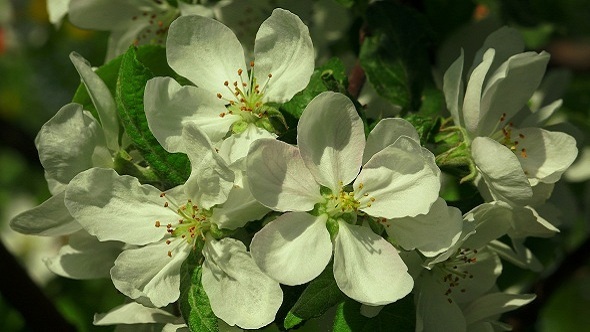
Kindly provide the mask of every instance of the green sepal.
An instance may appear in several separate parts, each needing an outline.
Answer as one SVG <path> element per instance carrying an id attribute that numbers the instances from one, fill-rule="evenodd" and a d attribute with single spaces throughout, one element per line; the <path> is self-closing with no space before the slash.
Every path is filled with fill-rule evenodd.
<path id="1" fill-rule="evenodd" d="M 194 332 L 218 332 L 218 319 L 212 311 L 208 297 L 204 290 L 201 282 L 203 257 L 201 253 L 201 248 L 194 248 L 182 265 L 180 273 L 180 290 L 179 305 L 181 313 L 190 330 Z"/>
<path id="2" fill-rule="evenodd" d="M 284 116 L 279 109 L 279 105 L 272 103 L 265 103 L 262 107 L 261 112 L 264 116 L 261 120 L 256 123 L 262 128 L 274 134 L 279 135 L 287 131 L 288 127 L 286 120 Z"/>
<path id="3" fill-rule="evenodd" d="M 291 100 L 280 107 L 281 110 L 289 127 L 295 128 L 298 120 L 309 102 L 319 94 L 326 91 L 332 91 L 346 94 L 348 85 L 348 80 L 346 74 L 346 69 L 340 60 L 336 58 L 332 58 L 323 65 L 315 69 L 306 88 L 295 95 Z"/>
<path id="4" fill-rule="evenodd" d="M 238 120 L 231 125 L 231 132 L 236 135 L 242 133 L 248 128 L 249 124 L 247 121 L 242 120 Z"/>
<path id="5" fill-rule="evenodd" d="M 370 318 L 363 316 L 360 312 L 361 304 L 351 300 L 347 300 L 338 305 L 333 327 L 333 332 L 379 332 L 402 331 L 415 331 L 415 307 L 412 299 L 413 295 L 411 294 L 397 301 L 384 307 L 376 317 Z"/>
<path id="6" fill-rule="evenodd" d="M 416 112 L 420 108 L 422 92 L 425 82 L 432 81 L 427 45 L 431 43 L 425 20 L 415 11 L 408 7 L 391 2 L 380 1 L 372 3 L 368 8 L 366 18 L 369 34 L 364 40 L 361 48 L 359 57 L 363 68 L 368 78 L 373 85 L 377 93 L 394 104 L 402 107 L 401 115 L 411 111 Z"/>
<path id="7" fill-rule="evenodd" d="M 469 143 L 467 140 L 465 131 L 458 127 L 449 127 L 436 134 L 434 140 L 437 144 L 435 161 L 441 169 L 451 174 L 461 177 L 461 183 L 474 180 L 478 173 L 472 157 Z"/>
<path id="8" fill-rule="evenodd" d="M 144 47 L 137 48 L 131 47 L 123 56 L 117 82 L 116 99 L 119 116 L 127 134 L 138 151 L 161 181 L 163 189 L 168 189 L 174 186 L 182 184 L 187 180 L 190 174 L 190 163 L 186 155 L 179 153 L 169 153 L 160 145 L 149 129 L 144 110 L 143 100 L 145 87 L 148 80 L 154 77 L 153 72 L 141 62 L 138 56 Z M 160 47 L 156 49 L 152 46 L 144 46 L 149 48 L 155 58 L 155 53 L 165 54 L 165 49 Z"/>
<path id="9" fill-rule="evenodd" d="M 143 167 L 134 162 L 133 158 L 124 150 L 122 149 L 117 152 L 114 158 L 114 165 L 113 167 L 118 174 L 125 175 L 130 175 L 136 177 L 141 183 L 158 184 L 160 180 L 151 168 Z"/>
<path id="10" fill-rule="evenodd" d="M 226 237 L 231 236 L 234 232 L 235 234 L 235 230 L 224 229 L 220 229 L 215 223 L 212 223 L 209 229 L 210 234 L 212 235 L 214 239 L 219 240 Z"/>
<path id="11" fill-rule="evenodd" d="M 419 113 L 413 113 L 405 116 L 404 119 L 412 124 L 416 130 L 420 138 L 421 145 L 425 145 L 428 143 L 433 143 L 435 139 L 435 136 L 438 132 L 440 128 L 441 118 L 437 116 L 426 116 Z"/>
<path id="12" fill-rule="evenodd" d="M 328 218 L 328 219 L 326 223 L 326 227 L 330 235 L 331 240 L 334 241 L 338 233 L 339 229 L 339 227 L 338 220 L 333 218 Z"/>
<path id="13" fill-rule="evenodd" d="M 292 328 L 302 323 L 303 321 L 323 315 L 330 308 L 345 300 L 346 296 L 339 289 L 334 278 L 332 264 L 331 262 L 321 274 L 309 283 L 297 301 L 289 311 L 284 321 L 284 327 L 288 329 Z"/>

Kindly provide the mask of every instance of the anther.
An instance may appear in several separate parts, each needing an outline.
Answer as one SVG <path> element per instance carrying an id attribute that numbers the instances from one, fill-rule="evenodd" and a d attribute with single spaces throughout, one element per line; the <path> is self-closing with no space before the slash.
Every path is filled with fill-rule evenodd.
<path id="1" fill-rule="evenodd" d="M 220 99 L 222 99 L 222 94 L 221 93 L 217 93 L 217 97 Z"/>
<path id="2" fill-rule="evenodd" d="M 239 69 L 238 69 L 237 73 L 239 74 L 237 75 L 242 75 L 243 71 L 241 68 Z M 234 85 L 237 85 L 235 82 Z"/>
<path id="3" fill-rule="evenodd" d="M 250 67 L 254 67 L 254 61 L 250 61 Z"/>
<path id="4" fill-rule="evenodd" d="M 521 150 L 521 155 L 523 158 L 527 158 L 527 153 L 525 148 L 524 148 L 522 149 Z"/>
<path id="5" fill-rule="evenodd" d="M 168 207 L 169 205 L 168 201 L 167 203 L 166 201 L 164 204 L 164 207 Z"/>
<path id="6" fill-rule="evenodd" d="M 171 257 L 172 257 L 172 252 L 170 251 L 168 251 L 168 256 Z"/>
<path id="7" fill-rule="evenodd" d="M 155 223 L 155 227 L 160 227 L 161 225 L 160 221 L 156 221 Z"/>

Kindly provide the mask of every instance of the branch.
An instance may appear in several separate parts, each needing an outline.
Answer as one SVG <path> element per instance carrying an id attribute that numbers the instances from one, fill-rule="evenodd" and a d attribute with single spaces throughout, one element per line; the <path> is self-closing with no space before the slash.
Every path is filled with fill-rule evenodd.
<path id="1" fill-rule="evenodd" d="M 0 260 L 2 266 L 1 270 L 3 274 L 4 282 L 0 282 L 0 293 L 7 302 L 13 307 L 20 312 L 26 324 L 31 331 L 76 331 L 75 327 L 65 320 L 52 303 L 35 283 L 31 279 L 27 273 L 11 254 L 7 250 L 1 240 L 0 243 Z"/>

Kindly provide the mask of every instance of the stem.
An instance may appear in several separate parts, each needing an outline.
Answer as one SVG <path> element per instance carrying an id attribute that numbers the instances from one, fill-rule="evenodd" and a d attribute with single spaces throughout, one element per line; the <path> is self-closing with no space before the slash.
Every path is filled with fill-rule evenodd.
<path id="1" fill-rule="evenodd" d="M 24 269 L 8 251 L 0 240 L 0 262 L 2 262 L 2 271 L 5 282 L 0 282 L 0 292 L 4 299 L 22 315 L 23 319 L 31 331 L 45 331 L 49 330 L 58 331 L 76 331 L 75 327 L 65 320 L 52 303 L 35 283 L 31 279 Z"/>

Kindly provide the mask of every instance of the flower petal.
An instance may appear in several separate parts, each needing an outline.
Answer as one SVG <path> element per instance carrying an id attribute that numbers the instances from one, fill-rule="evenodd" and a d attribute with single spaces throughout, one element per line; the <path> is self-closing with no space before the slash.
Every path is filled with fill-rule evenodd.
<path id="1" fill-rule="evenodd" d="M 187 195 L 196 202 L 207 210 L 214 205 L 225 202 L 233 185 L 235 178 L 234 172 L 228 167 L 223 159 L 214 149 L 207 136 L 193 123 L 187 123 L 184 127 L 182 133 L 182 143 L 191 163 L 191 174 L 184 187 Z"/>
<path id="2" fill-rule="evenodd" d="M 115 152 L 119 150 L 119 124 L 116 104 L 113 96 L 104 82 L 92 69 L 88 61 L 75 52 L 71 52 L 70 58 L 81 78 L 82 82 L 85 86 L 99 116 L 101 127 L 103 131 L 107 146 L 111 151 Z"/>
<path id="3" fill-rule="evenodd" d="M 240 159 L 244 158 L 248 153 L 250 145 L 256 140 L 262 138 L 276 138 L 276 135 L 273 134 L 264 129 L 262 129 L 253 124 L 249 124 L 244 132 L 237 134 L 233 134 L 223 141 L 219 149 L 220 154 L 228 164 L 233 164 L 240 161 Z"/>
<path id="4" fill-rule="evenodd" d="M 494 49 L 495 53 L 494 60 L 488 72 L 492 73 L 504 62 L 510 57 L 516 54 L 523 52 L 525 48 L 524 41 L 521 34 L 517 29 L 505 26 L 495 31 L 488 36 L 481 47 L 476 53 L 473 66 L 481 62 L 485 52 L 489 49 Z M 472 72 L 473 68 L 471 68 L 470 73 Z"/>
<path id="5" fill-rule="evenodd" d="M 245 65 L 244 52 L 242 46 L 232 31 L 222 23 L 207 17 L 197 16 L 181 16 L 170 25 L 166 46 L 168 63 L 177 73 L 187 78 L 197 86 L 211 92 L 214 97 L 218 93 L 224 93 L 228 90 L 224 85 L 224 81 L 233 82 L 240 82 L 239 69 L 244 71 L 248 69 Z"/>
<path id="6" fill-rule="evenodd" d="M 533 301 L 537 297 L 533 294 L 519 294 L 497 293 L 490 293 L 492 294 L 487 294 L 477 299 L 464 308 L 464 313 L 467 323 L 471 324 L 487 318 L 497 317 L 499 315 L 509 311 L 514 310 L 527 304 Z"/>
<path id="7" fill-rule="evenodd" d="M 310 281 L 319 275 L 326 267 L 332 255 L 332 245 L 329 232 L 326 227 L 327 215 L 317 217 L 304 212 L 290 212 L 280 216 L 268 224 L 254 235 L 250 248 L 252 257 L 261 270 L 280 283 L 288 285 L 299 285 Z"/>
<path id="8" fill-rule="evenodd" d="M 481 115 L 481 109 L 480 105 L 484 83 L 486 77 L 489 69 L 493 61 L 495 53 L 495 49 L 489 49 L 484 53 L 482 62 L 474 69 L 470 76 L 465 94 L 462 111 L 463 120 L 465 127 L 470 134 L 476 133 L 478 128 Z"/>
<path id="9" fill-rule="evenodd" d="M 111 276 L 114 286 L 125 295 L 133 299 L 142 299 L 146 297 L 155 307 L 162 307 L 177 300 L 180 294 L 180 267 L 192 248 L 181 239 L 181 243 L 177 244 L 177 248 L 172 250 L 170 245 L 163 241 L 135 249 L 128 249 L 122 252 L 116 260 L 114 266 L 111 270 Z M 171 257 L 167 254 L 171 249 L 172 252 Z"/>
<path id="10" fill-rule="evenodd" d="M 373 156 L 364 166 L 354 183 L 354 192 L 361 205 L 361 210 L 373 216 L 388 218 L 398 218 L 427 213 L 433 203 L 437 200 L 440 187 L 439 172 L 430 156 L 422 148 L 419 143 L 410 138 L 404 136 L 399 138 L 395 144 L 389 146 Z"/>
<path id="11" fill-rule="evenodd" d="M 112 169 L 93 168 L 78 175 L 69 183 L 65 196 L 65 204 L 71 214 L 90 234 L 95 236 L 101 241 L 115 240 L 131 244 L 142 245 L 160 240 L 167 234 L 164 228 L 155 227 L 156 220 L 160 220 L 163 225 L 167 224 L 167 220 L 178 220 L 178 215 L 171 209 L 164 207 L 165 198 L 160 197 L 161 191 L 154 187 L 140 184 L 136 178 L 126 175 L 120 176 Z"/>
<path id="12" fill-rule="evenodd" d="M 412 289 L 414 283 L 412 277 L 408 274 L 406 266 L 393 246 L 380 236 L 374 233 L 370 228 L 349 224 L 343 221 L 339 221 L 339 228 L 334 245 L 334 275 L 337 285 L 344 294 L 361 303 L 374 306 L 383 305 L 397 301 L 407 295 Z"/>
<path id="13" fill-rule="evenodd" d="M 18 233 L 45 236 L 59 236 L 71 234 L 81 229 L 81 226 L 70 214 L 64 203 L 65 191 L 62 192 L 49 198 L 44 202 L 32 209 L 23 212 L 14 217 L 10 222 L 10 227 Z"/>
<path id="14" fill-rule="evenodd" d="M 466 331 L 466 324 L 465 319 L 461 310 L 456 303 L 446 296 L 444 296 L 446 290 L 443 285 L 434 277 L 439 275 L 429 272 L 425 272 L 425 274 L 416 281 L 416 294 L 415 298 L 416 306 L 416 315 L 417 321 L 416 328 L 416 332 L 442 331 L 454 331 L 461 332 Z"/>
<path id="15" fill-rule="evenodd" d="M 567 134 L 559 132 L 553 132 L 538 128 L 524 128 L 515 131 L 514 136 L 518 136 L 517 157 L 527 177 L 538 180 L 545 183 L 553 183 L 558 181 L 562 175 L 575 160 L 578 152 L 575 139 Z"/>
<path id="16" fill-rule="evenodd" d="M 98 326 L 124 324 L 122 325 L 135 324 L 160 323 L 174 323 L 178 321 L 177 317 L 161 309 L 154 308 L 150 308 L 136 302 L 131 302 L 116 307 L 110 310 L 109 312 L 100 314 L 95 314 L 93 324 Z"/>
<path id="17" fill-rule="evenodd" d="M 463 76 L 464 56 L 464 52 L 462 48 L 460 58 L 457 58 L 446 71 L 443 78 L 443 91 L 444 91 L 447 108 L 450 112 L 456 124 L 463 127 L 465 126 L 462 114 L 462 106 L 464 98 Z"/>
<path id="18" fill-rule="evenodd" d="M 97 120 L 93 118 L 89 112 L 83 111 L 81 105 L 72 103 L 66 105 L 59 110 L 56 115 L 43 125 L 35 140 L 41 162 L 46 172 L 46 178 L 55 180 L 62 184 L 66 184 L 77 174 L 94 166 L 105 167 L 112 166 L 112 158 L 106 146 L 105 137 Z"/>
<path id="19" fill-rule="evenodd" d="M 516 204 L 525 206 L 532 196 L 532 189 L 517 158 L 510 149 L 487 137 L 476 137 L 472 143 L 471 150 L 474 161 L 478 168 L 494 199 Z"/>
<path id="20" fill-rule="evenodd" d="M 394 143 L 400 136 L 407 136 L 418 142 L 421 140 L 414 126 L 406 120 L 399 118 L 387 118 L 378 122 L 367 138 L 366 144 L 363 155 L 363 164 L 365 164 L 372 156 L 386 147 Z"/>
<path id="21" fill-rule="evenodd" d="M 221 228 L 228 229 L 235 229 L 244 226 L 247 222 L 260 219 L 269 212 L 269 209 L 258 202 L 252 195 L 247 185 L 244 187 L 233 186 L 226 201 L 220 206 L 213 208 L 212 213 L 211 220 Z"/>
<path id="22" fill-rule="evenodd" d="M 145 12 L 151 13 L 159 8 L 154 1 L 128 0 L 120 0 L 116 2 L 106 1 L 70 1 L 68 13 L 69 13 L 68 19 L 75 25 L 84 29 L 101 30 L 119 30 L 128 28 L 136 24 L 132 17 L 139 17 Z"/>
<path id="23" fill-rule="evenodd" d="M 427 214 L 410 217 L 395 219 L 389 219 L 385 228 L 389 236 L 396 240 L 404 249 L 409 250 L 418 249 L 425 257 L 433 257 L 447 250 L 457 242 L 462 231 L 463 221 L 462 215 L 460 210 L 456 208 L 447 206 L 444 199 L 438 198 L 432 206 L 430 210 Z"/>
<path id="24" fill-rule="evenodd" d="M 255 68 L 254 73 L 256 82 L 262 86 L 268 80 L 264 97 L 265 101 L 283 103 L 289 100 L 298 92 L 306 88 L 314 69 L 314 60 L 315 56 L 312 41 L 307 27 L 298 16 L 286 10 L 277 8 L 272 13 L 270 17 L 262 23 L 257 33 L 254 51 L 255 55 Z"/>
<path id="25" fill-rule="evenodd" d="M 74 279 L 92 279 L 108 277 L 110 276 L 109 272 L 113 265 L 115 260 L 122 250 L 123 243 L 111 241 L 105 242 L 100 242 L 85 231 L 82 230 L 71 235 L 68 244 L 62 247 L 57 256 L 46 259 L 45 262 L 50 270 L 58 275 Z"/>
<path id="26" fill-rule="evenodd" d="M 227 110 L 224 103 L 208 91 L 190 85 L 182 86 L 173 79 L 168 77 L 157 77 L 148 81 L 145 90 L 144 102 L 146 115 L 150 129 L 160 144 L 169 152 L 182 152 L 181 136 L 183 128 L 188 121 L 194 123 L 214 142 L 220 141 L 227 134 L 232 123 L 241 117 L 236 115 L 226 114 Z"/>
<path id="27" fill-rule="evenodd" d="M 274 321 L 276 313 L 281 305 L 283 297 L 282 291 L 278 283 L 263 273 L 256 265 L 242 242 L 231 238 L 225 238 L 219 241 L 211 240 L 206 242 L 203 252 L 205 259 L 203 266 L 202 279 L 203 288 L 207 294 L 214 314 L 230 325 L 236 325 L 245 329 L 258 329 Z"/>
<path id="28" fill-rule="evenodd" d="M 496 128 L 500 128 L 506 125 L 515 114 L 525 105 L 539 85 L 545 72 L 546 66 L 549 60 L 549 54 L 545 52 L 538 54 L 534 52 L 525 52 L 513 56 L 501 65 L 487 81 L 486 86 L 481 99 L 481 111 L 479 117 L 479 124 L 477 132 L 483 136 L 491 135 Z M 499 126 L 499 119 L 503 123 Z"/>
<path id="29" fill-rule="evenodd" d="M 253 196 L 264 205 L 274 210 L 283 211 L 308 211 L 313 209 L 314 205 L 323 199 L 320 193 L 320 187 L 306 166 L 297 148 L 283 142 L 272 139 L 259 139 L 252 144 L 246 161 L 247 165 L 247 180 Z"/>
<path id="30" fill-rule="evenodd" d="M 297 130 L 297 140 L 301 155 L 307 167 L 313 175 L 317 182 L 329 188 L 334 192 L 339 192 L 342 185 L 346 185 L 354 180 L 358 173 L 362 164 L 362 153 L 365 147 L 365 141 L 363 124 L 352 102 L 344 95 L 332 92 L 324 92 L 315 97 L 308 105 L 300 118 Z"/>

